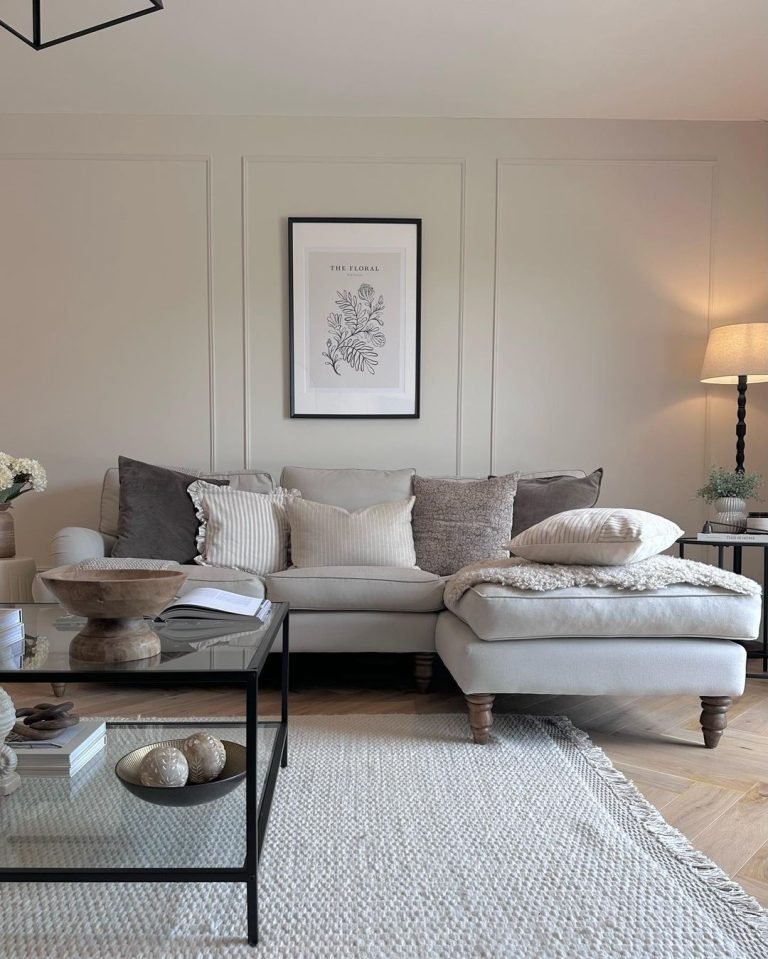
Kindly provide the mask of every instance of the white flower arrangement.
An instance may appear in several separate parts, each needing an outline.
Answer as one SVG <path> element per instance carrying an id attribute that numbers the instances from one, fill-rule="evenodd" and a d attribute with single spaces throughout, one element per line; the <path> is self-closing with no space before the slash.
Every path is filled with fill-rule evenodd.
<path id="1" fill-rule="evenodd" d="M 0 452 L 0 505 L 6 504 L 26 492 L 33 491 L 44 491 L 47 486 L 47 478 L 45 470 L 38 461 L 32 459 L 12 456 L 6 453 Z"/>

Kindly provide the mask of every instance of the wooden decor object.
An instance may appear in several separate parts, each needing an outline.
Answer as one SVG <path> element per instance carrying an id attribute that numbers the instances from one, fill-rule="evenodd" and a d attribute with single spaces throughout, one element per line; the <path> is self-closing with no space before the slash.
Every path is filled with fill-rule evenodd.
<path id="1" fill-rule="evenodd" d="M 80 717 L 70 711 L 74 708 L 74 703 L 68 702 L 55 704 L 41 703 L 33 707 L 25 707 L 16 710 L 16 722 L 12 730 L 17 734 L 31 740 L 45 740 L 54 738 L 64 729 L 77 725 Z"/>
<path id="2" fill-rule="evenodd" d="M 8 796 L 17 789 L 21 781 L 16 769 L 17 759 L 15 752 L 5 743 L 5 739 L 14 726 L 16 719 L 15 708 L 11 697 L 0 687 L 0 796 Z"/>
<path id="3" fill-rule="evenodd" d="M 186 577 L 184 571 L 130 569 L 88 570 L 65 566 L 42 573 L 41 578 L 68 612 L 88 618 L 87 624 L 70 643 L 70 658 L 82 662 L 116 664 L 159 656 L 161 648 L 160 639 L 144 616 L 154 617 L 176 596 Z"/>
<path id="4" fill-rule="evenodd" d="M 732 703 L 732 698 L 727 696 L 717 697 L 711 697 L 701 696 L 702 711 L 700 718 L 705 746 L 711 749 L 716 748 L 727 725 L 727 711 Z"/>
<path id="5" fill-rule="evenodd" d="M 465 698 L 468 706 L 470 724 L 474 742 L 478 744 L 486 744 L 489 738 L 489 734 L 493 721 L 492 711 L 495 695 L 487 694 L 466 694 Z"/>

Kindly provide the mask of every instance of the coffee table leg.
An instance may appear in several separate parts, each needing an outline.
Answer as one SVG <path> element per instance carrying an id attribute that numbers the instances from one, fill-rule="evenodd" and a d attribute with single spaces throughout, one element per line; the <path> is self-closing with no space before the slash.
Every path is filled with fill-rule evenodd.
<path id="1" fill-rule="evenodd" d="M 258 812 L 257 767 L 258 703 L 258 673 L 249 672 L 246 682 L 246 872 L 248 943 L 255 946 L 258 942 Z"/>
<path id="2" fill-rule="evenodd" d="M 282 678 L 281 701 L 281 720 L 286 730 L 286 735 L 281 760 L 281 767 L 284 768 L 288 766 L 288 747 L 287 732 L 288 710 L 289 676 L 289 615 L 286 615 L 283 623 L 282 632 L 283 643 L 282 646 Z"/>
<path id="3" fill-rule="evenodd" d="M 248 944 L 253 946 L 258 945 L 258 904 L 257 879 L 249 879 L 247 882 L 247 913 L 248 935 Z"/>

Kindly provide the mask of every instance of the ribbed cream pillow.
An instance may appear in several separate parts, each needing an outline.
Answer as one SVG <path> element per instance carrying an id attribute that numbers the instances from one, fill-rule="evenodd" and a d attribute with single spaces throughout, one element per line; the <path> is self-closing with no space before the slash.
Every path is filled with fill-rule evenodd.
<path id="1" fill-rule="evenodd" d="M 286 569 L 288 565 L 289 529 L 286 505 L 301 494 L 295 490 L 276 489 L 269 493 L 260 493 L 215 486 L 199 479 L 187 488 L 194 504 L 200 524 L 197 539 L 198 554 L 194 561 L 200 565 L 232 568 L 260 575 L 264 575 Z"/>
<path id="2" fill-rule="evenodd" d="M 346 566 L 366 566 L 415 567 L 416 561 L 411 520 L 414 497 L 405 500 L 379 504 L 354 511 L 297 498 L 286 503 L 291 535 L 291 558 L 295 567 Z"/>
<path id="3" fill-rule="evenodd" d="M 513 554 L 536 562 L 581 565 L 617 566 L 632 564 L 656 555 L 673 545 L 684 532 L 676 524 L 660 516 L 642 510 L 615 508 L 593 508 L 565 511 L 548 518 L 521 533 L 510 542 L 509 547 Z"/>

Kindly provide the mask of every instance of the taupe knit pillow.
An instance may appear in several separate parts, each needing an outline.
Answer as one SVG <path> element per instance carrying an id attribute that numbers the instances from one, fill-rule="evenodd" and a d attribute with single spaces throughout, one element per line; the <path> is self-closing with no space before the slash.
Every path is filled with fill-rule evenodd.
<path id="1" fill-rule="evenodd" d="M 466 565 L 483 560 L 508 558 L 508 531 L 511 527 L 514 501 L 519 473 L 484 480 L 470 481 L 413 477 L 415 501 L 413 513 L 413 528 L 417 567 L 440 575 L 450 575 Z"/>

